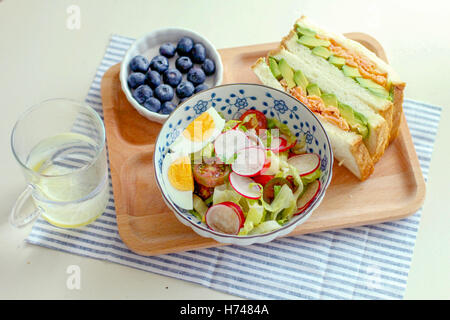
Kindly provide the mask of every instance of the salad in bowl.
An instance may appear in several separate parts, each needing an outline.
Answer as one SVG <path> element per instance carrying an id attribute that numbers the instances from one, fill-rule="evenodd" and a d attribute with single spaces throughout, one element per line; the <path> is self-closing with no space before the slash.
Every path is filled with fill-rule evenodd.
<path id="1" fill-rule="evenodd" d="M 165 123 L 157 140 L 154 156 L 157 181 L 164 199 L 180 221 L 190 226 L 200 235 L 210 237 L 222 242 L 244 244 L 269 241 L 276 237 L 287 233 L 307 218 L 322 199 L 331 177 L 332 155 L 328 139 L 320 123 L 311 112 L 299 102 L 281 91 L 258 85 L 239 85 L 217 87 L 203 92 L 180 105 Z M 276 104 L 284 106 L 286 110 L 278 108 Z M 286 105 L 286 100 L 296 104 Z M 248 107 L 240 108 L 239 103 Z"/>

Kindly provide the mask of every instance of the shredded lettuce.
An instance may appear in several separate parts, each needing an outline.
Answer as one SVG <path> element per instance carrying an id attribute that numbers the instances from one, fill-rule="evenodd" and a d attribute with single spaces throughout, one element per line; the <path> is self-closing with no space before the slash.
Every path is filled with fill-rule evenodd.
<path id="1" fill-rule="evenodd" d="M 262 199 L 263 206 L 270 214 L 266 216 L 266 220 L 276 220 L 279 213 L 284 209 L 291 207 L 296 202 L 296 198 L 294 198 L 293 192 L 289 186 L 285 184 L 281 188 L 277 195 L 274 199 L 271 204 L 267 203 Z"/>
<path id="2" fill-rule="evenodd" d="M 269 129 L 273 129 L 278 128 L 280 132 L 281 133 L 287 137 L 287 141 L 289 145 L 294 143 L 295 142 L 297 138 L 296 137 L 291 131 L 287 125 L 278 120 L 274 118 L 270 118 L 272 119 L 267 119 L 267 128 Z"/>
<path id="3" fill-rule="evenodd" d="M 248 203 L 248 205 L 249 209 L 247 213 L 243 228 L 242 227 L 238 235 L 247 235 L 253 228 L 261 223 L 264 217 L 265 211 L 263 206 L 256 200 L 254 200 Z"/>
<path id="4" fill-rule="evenodd" d="M 203 221 L 203 216 L 199 214 L 196 210 L 192 209 L 192 210 L 187 211 L 196 217 L 201 221 Z"/>
<path id="5" fill-rule="evenodd" d="M 247 115 L 246 116 L 242 121 L 242 123 L 255 123 L 255 121 L 257 125 L 258 121 L 257 117 L 255 113 L 251 113 Z"/>
<path id="6" fill-rule="evenodd" d="M 320 178 L 322 172 L 321 171 L 320 167 L 313 172 L 305 176 L 301 177 L 301 179 L 304 185 L 306 185 Z"/>
<path id="7" fill-rule="evenodd" d="M 208 207 L 205 203 L 198 195 L 194 194 L 193 197 L 193 207 L 195 211 L 203 217 L 208 209 Z"/>
<path id="8" fill-rule="evenodd" d="M 195 164 L 204 162 L 203 161 L 203 159 L 208 159 L 214 157 L 214 146 L 212 142 L 209 142 L 200 150 L 196 152 L 191 154 L 191 161 Z"/>
<path id="9" fill-rule="evenodd" d="M 270 167 L 264 173 L 264 174 L 269 175 L 274 175 L 278 173 L 279 171 L 279 167 L 280 161 L 278 156 L 273 152 L 269 150 L 269 151 L 266 152 L 266 156 L 268 160 L 269 162 L 270 160 Z"/>
<path id="10" fill-rule="evenodd" d="M 302 154 L 306 153 L 306 134 L 303 134 L 297 141 L 295 145 L 290 149 L 292 153 L 297 154 Z"/>
<path id="11" fill-rule="evenodd" d="M 276 221 L 274 220 L 270 220 L 261 223 L 257 226 L 254 228 L 248 233 L 249 235 L 267 233 L 278 229 L 282 226 Z"/>
<path id="12" fill-rule="evenodd" d="M 226 184 L 221 185 L 217 186 L 214 188 L 213 199 L 213 205 L 217 204 L 218 203 L 229 201 L 236 203 L 240 201 L 241 197 L 233 188 L 226 183 Z"/>
<path id="13" fill-rule="evenodd" d="M 236 125 L 241 123 L 241 121 L 239 120 L 228 120 L 225 124 L 223 130 L 223 132 L 230 130 L 236 126 Z"/>

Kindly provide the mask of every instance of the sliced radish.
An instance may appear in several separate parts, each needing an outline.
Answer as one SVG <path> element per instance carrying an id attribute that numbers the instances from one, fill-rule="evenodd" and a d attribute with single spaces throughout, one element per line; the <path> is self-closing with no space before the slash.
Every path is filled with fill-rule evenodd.
<path id="1" fill-rule="evenodd" d="M 207 226 L 213 230 L 221 232 L 227 234 L 238 234 L 240 229 L 243 227 L 245 219 L 243 212 L 239 205 L 232 202 L 223 202 L 212 206 L 209 208 L 205 215 L 205 219 Z"/>
<path id="2" fill-rule="evenodd" d="M 223 161 L 227 162 L 226 161 L 230 159 L 240 150 L 250 146 L 250 142 L 249 139 L 245 133 L 239 130 L 228 130 L 217 137 L 214 143 L 214 147 L 216 155 Z"/>
<path id="3" fill-rule="evenodd" d="M 274 152 L 281 152 L 287 150 L 293 146 L 294 144 L 289 145 L 287 141 L 288 141 L 288 138 L 284 135 L 279 136 L 277 135 L 272 135 L 271 137 L 271 141 L 270 146 L 268 146 L 267 137 L 267 131 L 265 131 L 261 130 L 260 139 L 264 146 L 265 146 L 266 150 L 270 150 Z"/>
<path id="4" fill-rule="evenodd" d="M 319 180 L 314 181 L 308 185 L 305 191 L 302 196 L 298 199 L 297 204 L 297 212 L 294 214 L 297 215 L 301 213 L 306 210 L 315 198 L 319 192 L 321 187 L 321 184 Z"/>
<path id="5" fill-rule="evenodd" d="M 266 156 L 265 162 L 262 169 L 261 170 L 258 174 L 259 175 L 265 175 L 268 170 L 270 169 L 271 165 L 271 158 Z"/>
<path id="6" fill-rule="evenodd" d="M 289 158 L 287 162 L 298 170 L 300 176 L 304 176 L 316 171 L 320 164 L 320 158 L 317 154 L 313 153 L 306 153 Z"/>
<path id="7" fill-rule="evenodd" d="M 235 191 L 242 196 L 249 199 L 259 199 L 261 196 L 261 188 L 257 185 L 250 185 L 255 183 L 255 181 L 248 177 L 241 176 L 235 173 L 236 172 L 231 172 L 229 175 L 230 184 Z"/>
<path id="8" fill-rule="evenodd" d="M 251 129 L 245 132 L 250 141 L 250 146 L 256 146 L 264 148 L 264 146 L 261 140 L 258 135 L 257 136 L 254 130 L 255 129 Z"/>
<path id="9" fill-rule="evenodd" d="M 274 175 L 266 175 L 262 174 L 257 176 L 252 177 L 253 181 L 264 186 L 266 185 L 268 181 L 269 181 L 275 177 Z"/>
<path id="10" fill-rule="evenodd" d="M 248 177 L 258 175 L 265 166 L 266 164 L 266 153 L 264 149 L 256 146 L 245 148 L 238 151 L 235 159 L 231 166 L 232 170 L 239 175 Z"/>
<path id="11" fill-rule="evenodd" d="M 270 150 L 274 152 L 281 152 L 285 150 L 287 150 L 287 140 L 282 137 L 272 137 L 271 146 L 270 145 Z"/>
<path id="12" fill-rule="evenodd" d="M 288 145 L 289 138 L 283 134 L 279 137 L 285 140 L 286 141 L 286 145 L 282 148 L 280 148 L 280 152 L 282 152 L 288 150 L 292 148 L 296 145 L 297 141 L 296 139 L 293 143 L 289 144 Z"/>

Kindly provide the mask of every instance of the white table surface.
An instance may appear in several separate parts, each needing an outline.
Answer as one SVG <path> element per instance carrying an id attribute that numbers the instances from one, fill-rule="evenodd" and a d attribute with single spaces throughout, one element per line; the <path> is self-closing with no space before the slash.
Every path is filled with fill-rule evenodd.
<path id="1" fill-rule="evenodd" d="M 450 299 L 450 221 L 449 217 L 450 179 L 449 161 L 450 113 L 448 106 L 450 99 L 450 35 L 449 6 L 443 1 L 330 1 L 307 0 L 247 1 L 214 1 L 210 0 L 174 1 L 42 0 L 38 1 L 0 0 L 0 91 L 1 95 L 0 146 L 2 157 L 0 168 L 0 299 L 233 299 L 238 298 L 202 286 L 114 264 L 47 249 L 25 243 L 25 239 L 31 228 L 15 229 L 8 224 L 9 212 L 16 198 L 25 186 L 25 182 L 10 150 L 10 133 L 17 116 L 29 106 L 50 97 L 67 97 L 83 101 L 112 32 L 134 38 L 159 27 L 172 26 L 186 27 L 198 31 L 210 39 L 217 48 L 222 48 L 278 41 L 290 28 L 296 18 L 305 13 L 318 22 L 341 32 L 359 31 L 368 33 L 378 39 L 384 47 L 391 63 L 407 83 L 406 97 L 444 106 L 429 175 L 426 198 L 404 299 Z M 81 288 L 73 291 L 67 288 L 67 268 L 71 265 L 79 265 L 81 272 Z M 72 5 L 80 7 L 81 23 L 79 30 L 71 30 L 66 27 L 68 17 L 67 8 Z"/>

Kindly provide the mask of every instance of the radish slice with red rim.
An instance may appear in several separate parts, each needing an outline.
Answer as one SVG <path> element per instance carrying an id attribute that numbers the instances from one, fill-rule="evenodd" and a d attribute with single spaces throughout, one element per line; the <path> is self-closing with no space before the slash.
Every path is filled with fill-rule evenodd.
<path id="1" fill-rule="evenodd" d="M 237 174 L 243 176 L 249 177 L 257 175 L 265 168 L 266 162 L 266 153 L 264 149 L 259 147 L 253 146 L 238 151 L 235 159 L 231 166 L 232 170 Z"/>
<path id="2" fill-rule="evenodd" d="M 304 176 L 309 174 L 312 173 L 317 170 L 320 164 L 320 158 L 317 154 L 313 153 L 306 153 L 289 158 L 287 162 L 298 170 L 300 176 Z"/>
<path id="3" fill-rule="evenodd" d="M 321 184 L 319 180 L 315 180 L 308 185 L 305 191 L 297 201 L 297 212 L 294 214 L 297 215 L 301 213 L 307 209 L 319 193 L 321 186 Z"/>
<path id="4" fill-rule="evenodd" d="M 220 158 L 222 161 L 227 162 L 240 150 L 250 146 L 250 142 L 248 137 L 243 131 L 237 130 L 228 130 L 217 137 L 214 143 L 214 148 L 216 156 Z"/>
<path id="5" fill-rule="evenodd" d="M 290 149 L 296 145 L 297 141 L 296 139 L 294 142 L 290 144 L 288 143 L 289 139 L 288 137 L 282 134 L 280 137 L 282 139 L 286 141 L 286 142 L 285 146 L 282 146 L 279 151 L 280 152 L 282 152 Z"/>
<path id="6" fill-rule="evenodd" d="M 287 140 L 282 137 L 272 137 L 271 146 L 270 145 L 270 150 L 274 152 L 280 152 L 284 151 L 288 149 L 287 144 Z"/>
<path id="7" fill-rule="evenodd" d="M 289 145 L 288 142 L 288 138 L 284 135 L 282 135 L 278 136 L 278 132 L 277 132 L 271 136 L 270 146 L 268 145 L 267 138 L 267 131 L 265 131 L 261 130 L 260 137 L 259 135 L 260 140 L 263 144 L 263 146 L 267 149 L 265 150 L 270 150 L 274 152 L 281 152 L 287 150 L 292 146 L 295 144 Z"/>
<path id="8" fill-rule="evenodd" d="M 227 234 L 237 235 L 244 224 L 245 218 L 242 210 L 239 205 L 232 202 L 223 202 L 212 206 L 209 208 L 205 215 L 205 220 L 208 227 L 213 230 Z"/>
<path id="9" fill-rule="evenodd" d="M 229 180 L 230 184 L 235 191 L 242 196 L 249 199 L 259 199 L 261 196 L 261 188 L 255 181 L 248 177 L 241 176 L 233 172 L 229 173 Z"/>

